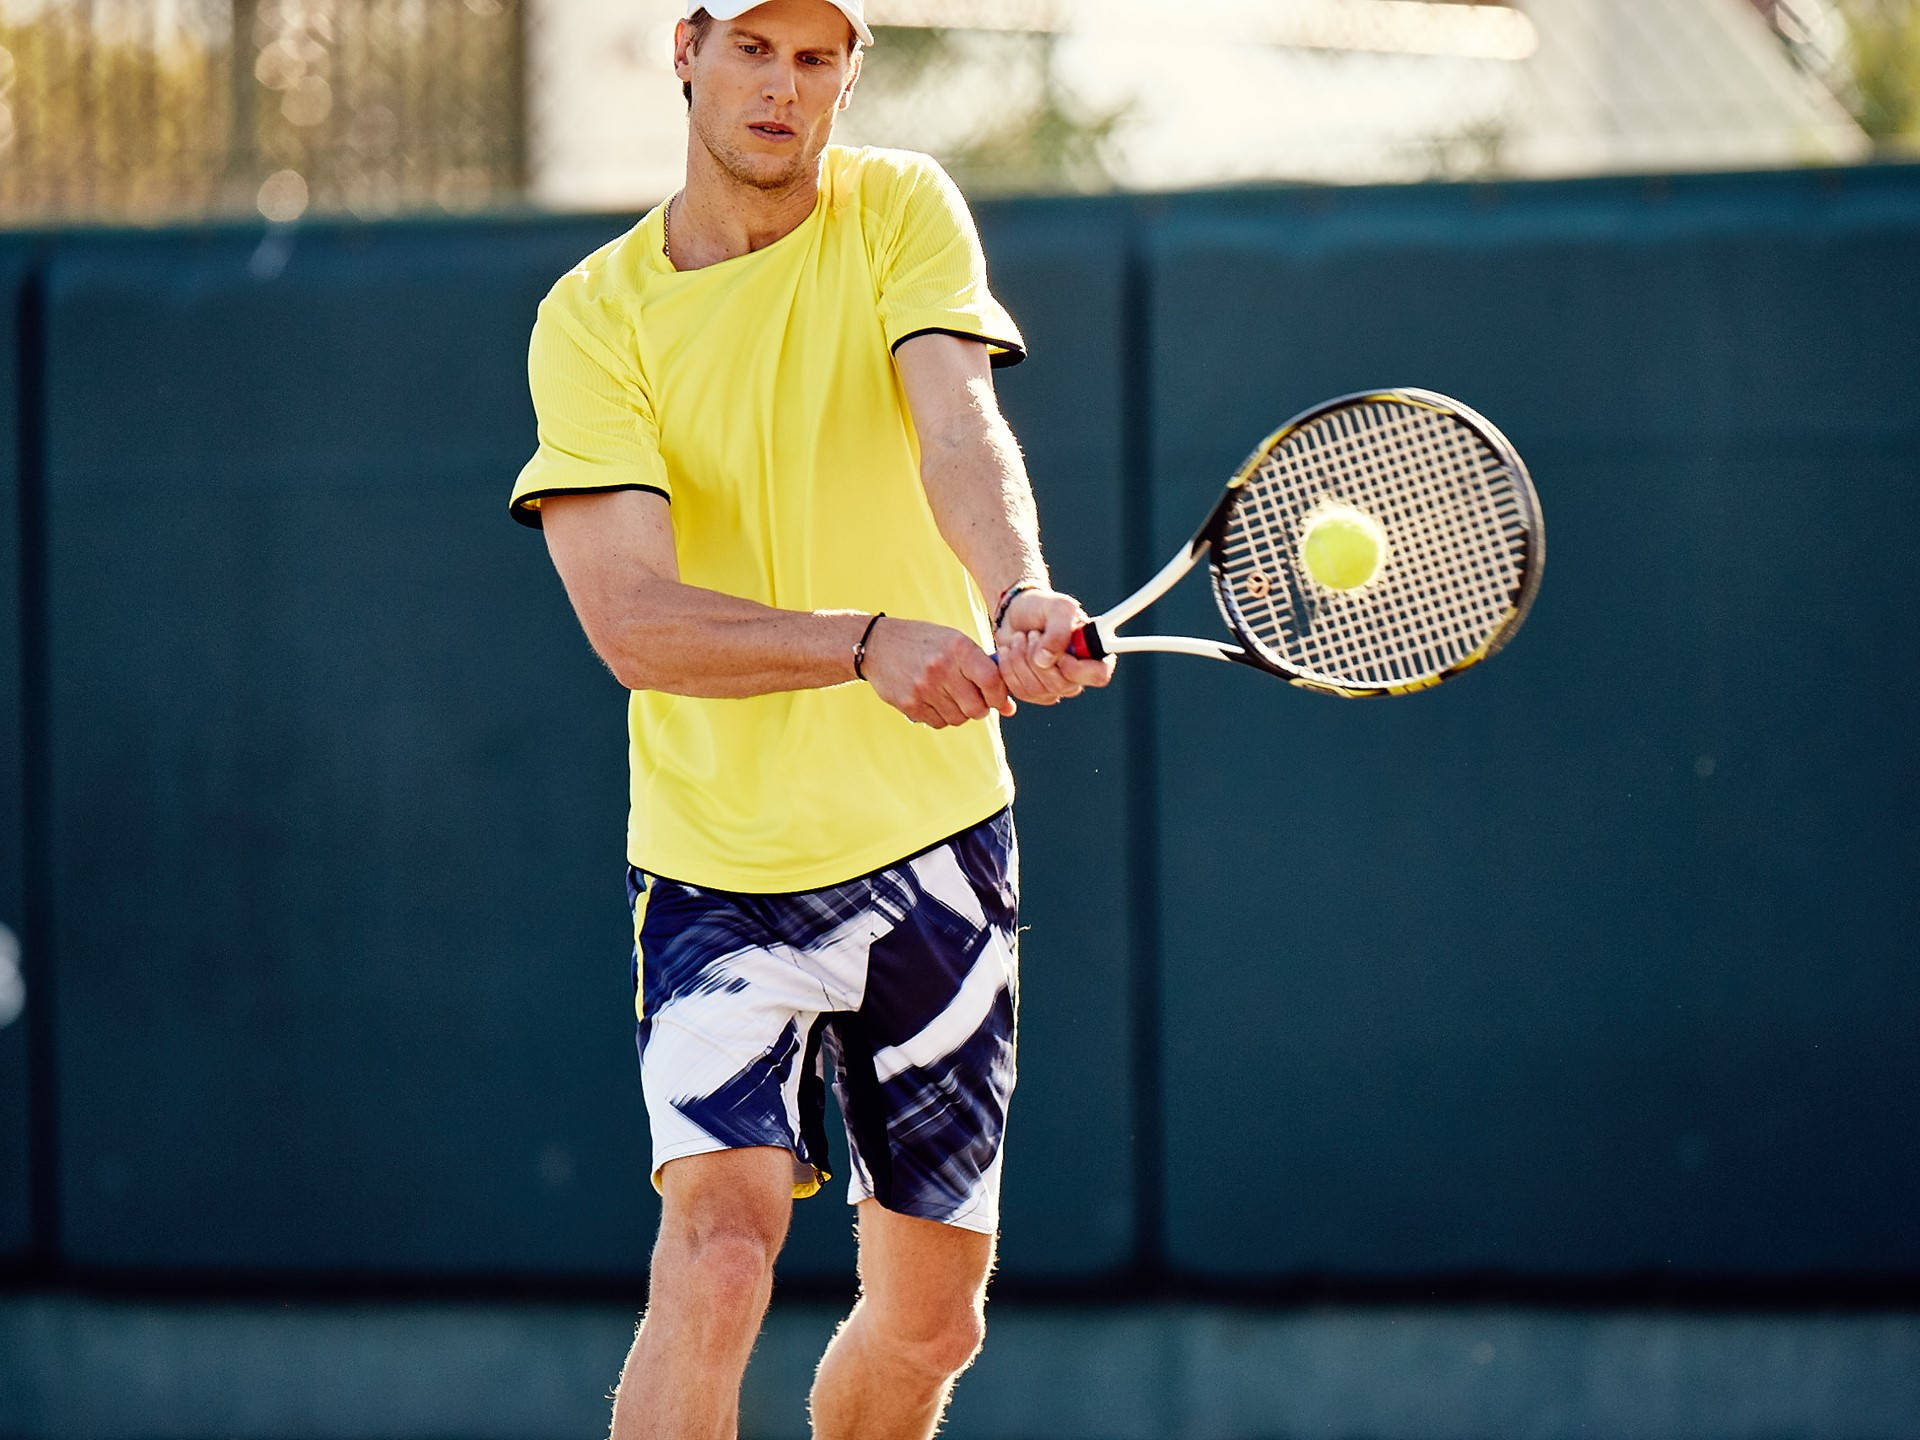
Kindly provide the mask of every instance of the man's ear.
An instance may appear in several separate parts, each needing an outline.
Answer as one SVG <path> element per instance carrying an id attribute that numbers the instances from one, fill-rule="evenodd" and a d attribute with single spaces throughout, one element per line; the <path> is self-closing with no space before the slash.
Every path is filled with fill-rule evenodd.
<path id="1" fill-rule="evenodd" d="M 849 107 L 853 90 L 860 76 L 862 57 L 857 51 L 852 58 L 850 71 L 837 103 L 837 110 L 844 111 Z"/>
<path id="2" fill-rule="evenodd" d="M 674 69 L 676 76 L 684 82 L 691 81 L 692 61 L 695 45 L 693 33 L 685 18 L 676 22 L 674 37 Z"/>

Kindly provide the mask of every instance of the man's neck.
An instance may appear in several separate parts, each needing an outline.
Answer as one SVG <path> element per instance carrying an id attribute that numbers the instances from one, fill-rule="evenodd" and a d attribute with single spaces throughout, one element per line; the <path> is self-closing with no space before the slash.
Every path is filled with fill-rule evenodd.
<path id="1" fill-rule="evenodd" d="M 667 243 L 672 262 L 678 270 L 699 269 L 767 247 L 793 231 L 811 215 L 816 205 L 819 187 L 818 169 L 789 187 L 771 192 L 748 185 L 725 173 L 703 152 L 689 154 L 687 185 L 670 203 L 667 220 Z"/>

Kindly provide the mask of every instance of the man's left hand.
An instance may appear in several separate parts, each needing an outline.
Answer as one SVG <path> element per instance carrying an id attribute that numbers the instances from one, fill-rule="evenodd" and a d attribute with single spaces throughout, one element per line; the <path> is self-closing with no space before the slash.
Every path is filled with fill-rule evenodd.
<path id="1" fill-rule="evenodd" d="M 1036 587 L 1021 591 L 1010 604 L 995 637 L 998 664 L 1011 695 L 1018 701 L 1047 705 L 1078 695 L 1087 687 L 1104 687 L 1112 679 L 1114 659 L 1091 660 L 1070 655 L 1067 648 L 1073 630 L 1089 618 L 1074 598 L 1049 589 Z"/>

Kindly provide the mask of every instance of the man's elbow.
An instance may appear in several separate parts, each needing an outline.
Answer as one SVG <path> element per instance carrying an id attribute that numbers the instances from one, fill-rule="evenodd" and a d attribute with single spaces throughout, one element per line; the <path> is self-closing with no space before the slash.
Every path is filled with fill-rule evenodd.
<path id="1" fill-rule="evenodd" d="M 595 652 L 605 668 L 622 687 L 629 691 L 645 691 L 663 689 L 667 680 L 655 649 L 636 637 L 595 635 L 589 631 L 589 638 Z"/>
<path id="2" fill-rule="evenodd" d="M 646 653 L 628 651 L 611 658 L 604 657 L 608 669 L 623 688 L 631 692 L 668 691 L 673 690 L 675 677 L 656 658 Z"/>
<path id="3" fill-rule="evenodd" d="M 611 675 L 628 691 L 668 689 L 672 682 L 672 631 L 661 622 L 653 589 L 659 582 L 645 580 L 627 585 L 623 594 L 590 593 L 574 596 L 576 615 L 594 652 Z"/>
<path id="4" fill-rule="evenodd" d="M 643 692 L 659 688 L 657 680 L 644 666 L 628 661 L 608 662 L 608 669 L 618 683 L 629 692 Z"/>

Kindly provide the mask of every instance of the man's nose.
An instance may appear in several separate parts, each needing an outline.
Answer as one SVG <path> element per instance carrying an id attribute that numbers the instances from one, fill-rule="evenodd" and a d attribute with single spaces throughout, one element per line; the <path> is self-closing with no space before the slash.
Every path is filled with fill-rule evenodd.
<path id="1" fill-rule="evenodd" d="M 763 93 L 765 98 L 776 104 L 787 103 L 796 99 L 798 90 L 797 63 L 790 62 L 769 67 Z"/>

